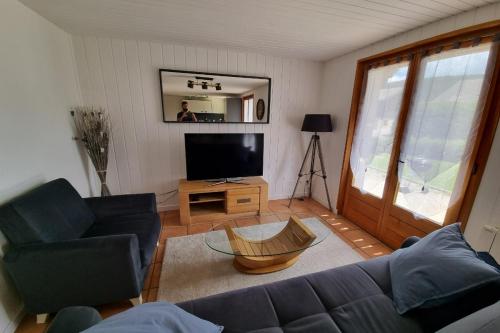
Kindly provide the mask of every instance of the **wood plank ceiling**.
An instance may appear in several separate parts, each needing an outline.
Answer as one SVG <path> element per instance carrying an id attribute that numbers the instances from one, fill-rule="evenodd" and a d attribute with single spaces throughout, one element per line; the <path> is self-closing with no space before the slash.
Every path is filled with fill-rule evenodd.
<path id="1" fill-rule="evenodd" d="M 185 43 L 211 47 L 222 46 L 314 60 L 327 60 L 404 31 L 477 7 L 498 1 L 490 0 L 83 0 L 20 0 L 26 5 L 70 33 L 78 34 Z"/>

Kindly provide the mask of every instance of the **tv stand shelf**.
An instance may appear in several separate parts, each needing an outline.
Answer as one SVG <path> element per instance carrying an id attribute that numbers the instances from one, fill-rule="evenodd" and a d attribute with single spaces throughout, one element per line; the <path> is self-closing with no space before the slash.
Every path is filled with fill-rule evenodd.
<path id="1" fill-rule="evenodd" d="M 215 192 L 213 193 L 192 194 L 189 195 L 189 203 L 192 204 L 205 203 L 210 202 L 225 201 L 225 192 Z"/>
<path id="2" fill-rule="evenodd" d="M 268 210 L 268 183 L 261 177 L 249 177 L 244 179 L 245 184 L 229 183 L 225 183 L 214 185 L 210 182 L 204 181 L 189 181 L 185 179 L 180 180 L 179 189 L 180 221 L 182 225 L 203 222 L 211 222 L 224 219 L 245 216 L 257 215 Z"/>

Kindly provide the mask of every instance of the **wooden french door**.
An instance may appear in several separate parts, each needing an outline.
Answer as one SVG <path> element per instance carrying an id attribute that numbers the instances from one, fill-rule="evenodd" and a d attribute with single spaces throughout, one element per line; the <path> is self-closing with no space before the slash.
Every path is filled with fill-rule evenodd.
<path id="1" fill-rule="evenodd" d="M 407 79 L 410 63 L 407 59 L 392 63 L 387 63 L 385 67 L 363 67 L 361 94 L 357 103 L 359 111 L 366 117 L 359 117 L 350 146 L 350 157 L 347 178 L 346 194 L 342 212 L 347 217 L 358 224 L 371 233 L 377 235 L 385 204 L 385 196 L 386 184 L 391 168 L 390 158 L 393 154 L 395 139 L 399 129 L 402 105 L 407 84 Z M 353 174 L 359 175 L 356 179 Z"/>
<path id="2" fill-rule="evenodd" d="M 360 61 L 357 70 L 337 210 L 342 214 L 396 249 L 405 238 L 411 235 L 422 236 L 445 225 L 459 221 L 465 226 L 486 162 L 499 116 L 499 88 L 497 82 L 499 71 L 498 37 L 500 32 L 500 22 L 493 22 L 437 37 Z"/>

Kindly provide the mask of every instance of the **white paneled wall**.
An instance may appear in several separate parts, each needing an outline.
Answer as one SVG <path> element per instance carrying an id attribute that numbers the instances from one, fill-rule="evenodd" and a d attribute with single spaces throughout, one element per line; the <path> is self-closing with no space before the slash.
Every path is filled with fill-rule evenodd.
<path id="1" fill-rule="evenodd" d="M 265 133 L 264 177 L 270 183 L 270 198 L 283 198 L 290 195 L 307 142 L 308 137 L 299 131 L 304 112 L 317 112 L 319 106 L 322 63 L 282 58 L 222 48 L 209 48 L 130 40 L 75 36 L 73 40 L 76 60 L 84 104 L 102 106 L 109 111 L 112 124 L 112 144 L 109 165 L 109 185 L 112 193 L 133 193 L 149 191 L 161 194 L 177 188 L 178 179 L 185 177 L 184 132 L 208 132 L 225 133 L 232 132 Z M 166 68 L 249 75 L 267 76 L 272 78 L 270 124 L 167 124 L 162 122 L 159 75 L 158 68 Z M 177 206 L 177 198 L 160 195 L 161 207 L 170 208 Z"/>
<path id="2" fill-rule="evenodd" d="M 500 18 L 500 2 L 462 13 L 407 32 L 368 46 L 359 50 L 331 60 L 325 64 L 322 85 L 321 103 L 320 110 L 327 113 L 331 113 L 336 119 L 336 130 L 326 144 L 328 173 L 333 202 L 337 200 L 338 190 L 348 122 L 357 60 L 372 55 L 436 35 Z M 482 226 L 487 223 L 500 226 L 500 218 L 498 214 L 500 202 L 500 178 L 496 174 L 500 168 L 500 146 L 499 133 L 489 157 L 488 166 L 478 193 L 473 211 L 467 226 L 466 235 L 471 243 L 477 248 L 483 249 L 489 246 L 492 236 L 483 230 Z M 316 185 L 315 197 L 320 201 L 326 203 L 323 188 Z M 500 259 L 500 237 L 497 236 L 496 253 Z"/>

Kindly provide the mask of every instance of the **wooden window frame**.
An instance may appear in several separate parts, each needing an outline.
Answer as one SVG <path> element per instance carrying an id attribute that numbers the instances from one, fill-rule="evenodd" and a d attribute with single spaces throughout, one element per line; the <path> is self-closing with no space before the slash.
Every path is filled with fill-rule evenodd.
<path id="1" fill-rule="evenodd" d="M 411 59 L 403 100 L 402 110 L 396 131 L 394 144 L 398 150 L 406 118 L 409 112 L 411 99 L 414 94 L 413 90 L 421 60 L 423 55 L 427 55 L 429 50 L 451 48 L 448 46 L 460 42 L 476 40 L 479 35 L 483 40 L 490 41 L 500 33 L 500 20 L 496 20 L 450 32 L 373 55 L 358 60 L 355 75 L 348 126 L 347 131 L 337 203 L 337 213 L 342 215 L 348 183 L 350 166 L 350 159 L 356 123 L 363 91 L 363 87 L 368 69 L 381 64 L 385 65 L 396 62 L 406 57 Z M 477 140 L 477 144 L 474 148 L 475 155 L 472 163 L 474 170 L 463 188 L 464 194 L 459 207 L 449 207 L 455 210 L 456 220 L 462 222 L 462 230 L 464 230 L 471 212 L 481 179 L 484 173 L 493 142 L 500 116 L 500 53 L 497 48 L 494 61 L 491 80 L 486 96 L 483 114 L 481 137 Z M 393 168 L 388 172 L 394 172 L 395 164 L 392 160 L 397 158 L 399 154 L 393 154 L 391 158 Z M 385 192 L 391 186 L 386 186 Z"/>
<path id="2" fill-rule="evenodd" d="M 245 100 L 254 99 L 254 94 L 252 94 L 242 97 L 241 108 L 241 117 L 243 123 L 244 121 L 244 104 Z"/>

